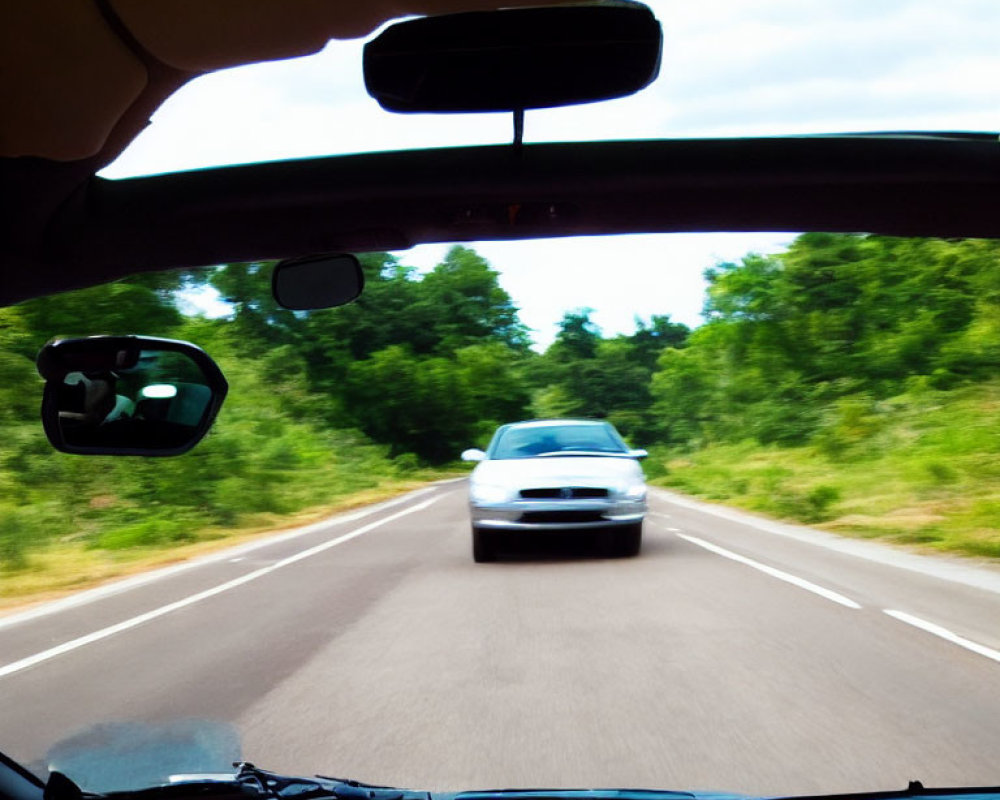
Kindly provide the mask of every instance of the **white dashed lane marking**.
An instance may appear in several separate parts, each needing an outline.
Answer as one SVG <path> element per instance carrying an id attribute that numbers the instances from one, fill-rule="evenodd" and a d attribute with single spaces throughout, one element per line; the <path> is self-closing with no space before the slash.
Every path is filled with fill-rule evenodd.
<path id="1" fill-rule="evenodd" d="M 738 554 L 699 538 L 679 533 L 679 537 L 711 552 L 755 569 L 763 573 L 851 609 L 861 609 L 859 604 L 843 595 L 791 574 Z"/>
<path id="2" fill-rule="evenodd" d="M 960 636 L 943 627 L 901 611 L 889 609 L 885 609 L 884 613 L 900 621 L 943 639 L 994 661 L 1000 662 L 1000 651 L 975 642 Z"/>
<path id="3" fill-rule="evenodd" d="M 846 607 L 853 609 L 862 609 L 861 605 L 843 595 L 779 569 L 764 564 L 693 536 L 683 534 L 677 528 L 665 527 L 667 531 L 673 532 L 683 539 L 716 554 L 753 568 L 778 579 L 806 590 Z M 972 652 L 1000 663 L 1000 651 L 978 643 L 961 636 L 944 627 L 902 611 L 891 609 L 884 609 L 885 614 L 897 620 L 938 637 Z M 654 516 L 663 517 L 668 516 L 654 512 Z"/>

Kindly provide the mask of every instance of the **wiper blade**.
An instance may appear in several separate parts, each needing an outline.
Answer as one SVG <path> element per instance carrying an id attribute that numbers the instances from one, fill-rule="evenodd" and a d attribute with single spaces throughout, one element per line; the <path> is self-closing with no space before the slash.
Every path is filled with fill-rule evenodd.
<path id="1" fill-rule="evenodd" d="M 287 776 L 261 769 L 249 762 L 238 762 L 234 764 L 236 771 L 233 775 L 218 775 L 178 776 L 179 780 L 142 789 L 70 797 L 65 795 L 44 800 L 166 800 L 182 797 L 227 798 L 268 798 L 278 800 L 430 800 L 430 794 L 424 792 L 369 785 L 357 781 L 319 776 Z"/>
<path id="2" fill-rule="evenodd" d="M 774 796 L 770 800 L 907 800 L 911 798 L 960 798 L 964 796 L 993 795 L 1000 795 L 1000 786 L 986 787 L 952 787 L 946 788 L 926 787 L 919 781 L 910 781 L 906 789 L 830 795 L 814 795 L 790 796 L 781 798 Z"/>
<path id="3" fill-rule="evenodd" d="M 239 763 L 236 781 L 256 783 L 263 795 L 281 800 L 308 800 L 312 798 L 330 798 L 334 800 L 430 800 L 430 794 L 426 792 L 367 784 L 356 780 L 335 778 L 318 775 L 310 778 L 285 776 L 257 768 L 250 762 Z"/>

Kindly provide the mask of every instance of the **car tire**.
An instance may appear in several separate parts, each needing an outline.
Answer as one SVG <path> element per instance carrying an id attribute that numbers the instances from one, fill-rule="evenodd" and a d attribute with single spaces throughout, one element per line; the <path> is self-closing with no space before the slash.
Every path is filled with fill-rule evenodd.
<path id="1" fill-rule="evenodd" d="M 473 558 L 476 563 L 482 563 L 491 562 L 496 560 L 496 556 L 494 544 L 494 538 L 492 532 L 473 525 L 472 530 L 472 546 Z"/>
<path id="2" fill-rule="evenodd" d="M 621 557 L 633 557 L 639 554 L 641 549 L 643 525 L 639 522 L 634 524 L 623 527 L 614 532 L 614 537 L 616 554 Z"/>

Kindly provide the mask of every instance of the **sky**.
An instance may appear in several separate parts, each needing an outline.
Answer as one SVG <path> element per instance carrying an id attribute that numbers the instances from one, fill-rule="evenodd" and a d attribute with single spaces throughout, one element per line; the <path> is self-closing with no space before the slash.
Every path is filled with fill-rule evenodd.
<path id="1" fill-rule="evenodd" d="M 706 0 L 653 0 L 649 4 L 664 28 L 664 51 L 659 79 L 633 97 L 597 104 L 527 113 L 524 141 L 740 136 L 907 129 L 1000 131 L 1000 50 L 993 35 L 1000 22 L 1000 3 L 992 0 Z M 180 90 L 154 115 L 153 124 L 101 175 L 114 178 L 227 164 L 393 149 L 509 142 L 512 123 L 507 115 L 393 115 L 383 111 L 363 90 L 360 41 L 339 41 L 311 57 L 237 68 L 201 77 Z M 633 331 L 635 318 L 663 314 L 693 327 L 701 322 L 705 269 L 751 252 L 780 252 L 794 236 L 793 231 L 754 234 L 674 234 L 471 244 L 498 272 L 540 349 L 552 341 L 564 311 L 587 307 L 606 336 Z M 424 245 L 398 254 L 403 262 L 427 270 L 439 261 L 448 246 Z"/>

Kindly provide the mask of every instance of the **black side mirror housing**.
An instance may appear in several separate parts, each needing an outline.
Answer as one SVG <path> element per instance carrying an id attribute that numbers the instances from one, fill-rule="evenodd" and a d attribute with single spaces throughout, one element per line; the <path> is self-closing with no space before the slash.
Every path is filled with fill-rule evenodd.
<path id="1" fill-rule="evenodd" d="M 213 423 L 229 389 L 221 370 L 205 352 L 193 344 L 175 340 L 136 336 L 97 336 L 88 338 L 53 340 L 40 351 L 35 365 L 45 382 L 41 412 L 43 427 L 53 447 L 63 452 L 86 455 L 174 456 L 188 451 L 203 438 Z"/>

